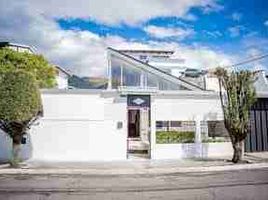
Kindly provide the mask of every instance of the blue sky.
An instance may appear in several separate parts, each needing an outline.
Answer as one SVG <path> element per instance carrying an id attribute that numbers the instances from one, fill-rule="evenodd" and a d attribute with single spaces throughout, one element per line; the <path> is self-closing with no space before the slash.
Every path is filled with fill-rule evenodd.
<path id="1" fill-rule="evenodd" d="M 265 25 L 266 20 L 268 20 L 268 1 L 262 0 L 236 0 L 238 1 L 229 0 L 227 1 L 219 1 L 220 5 L 225 6 L 217 12 L 205 13 L 198 8 L 191 8 L 188 13 L 194 16 L 194 19 L 184 19 L 177 17 L 156 17 L 136 26 L 124 24 L 116 25 L 109 25 L 89 19 L 81 19 L 77 18 L 71 19 L 58 19 L 57 21 L 61 28 L 68 30 L 68 29 L 79 30 L 88 30 L 94 33 L 102 36 L 113 35 L 123 37 L 129 40 L 140 41 L 144 42 L 149 40 L 164 41 L 173 41 L 190 45 L 198 43 L 217 48 L 226 48 L 227 51 L 232 51 L 234 52 L 248 50 L 243 47 L 241 48 L 240 42 L 247 37 L 259 37 L 268 38 L 268 24 Z M 179 40 L 176 36 L 160 38 L 154 37 L 146 32 L 143 28 L 151 25 L 159 27 L 170 28 L 174 28 L 192 29 L 195 33 L 192 35 Z M 261 45 L 259 48 L 262 49 Z"/>
<path id="2" fill-rule="evenodd" d="M 206 68 L 228 65 L 253 56 L 268 53 L 268 1 L 264 0 L 176 0 L 135 0 L 135 4 L 130 0 L 79 0 L 75 1 L 69 0 L 48 1 L 36 0 L 15 1 L 1 0 L 0 5 L 0 25 L 4 28 L 0 29 L 0 39 L 33 45 L 53 63 L 58 64 L 75 73 L 89 75 L 93 74 L 105 75 L 106 60 L 105 51 L 108 46 L 121 49 L 127 48 L 136 49 L 170 49 L 176 51 L 175 56 L 186 59 L 186 63 L 189 67 Z M 262 60 L 243 67 L 251 69 L 267 68 L 268 60 Z"/>

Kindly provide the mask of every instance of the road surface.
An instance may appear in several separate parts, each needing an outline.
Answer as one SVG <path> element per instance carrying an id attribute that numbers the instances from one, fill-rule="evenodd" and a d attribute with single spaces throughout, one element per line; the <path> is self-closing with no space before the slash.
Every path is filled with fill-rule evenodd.
<path id="1" fill-rule="evenodd" d="M 56 175 L 31 175 L 19 174 L 15 175 L 9 174 L 0 174 L 0 200 L 63 200 L 97 200 L 114 199 L 118 200 L 149 199 L 207 199 L 217 199 L 221 200 L 238 199 L 245 200 L 249 199 L 264 200 L 268 200 L 268 168 L 262 168 L 260 169 L 248 169 L 231 171 L 213 172 L 168 173 L 156 174 L 141 174 L 137 175 L 133 174 L 127 175 L 128 174 L 116 175 L 109 174 L 85 175 Z"/>

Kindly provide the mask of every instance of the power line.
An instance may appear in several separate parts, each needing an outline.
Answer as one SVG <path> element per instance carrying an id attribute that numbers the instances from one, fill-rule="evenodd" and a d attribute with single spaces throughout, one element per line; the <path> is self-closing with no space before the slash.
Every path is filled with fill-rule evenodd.
<path id="1" fill-rule="evenodd" d="M 230 65 L 226 66 L 223 67 L 226 68 L 230 68 L 238 66 L 245 64 L 246 64 L 259 60 L 263 59 L 267 57 L 268 57 L 268 54 L 264 54 L 262 55 L 261 55 L 248 59 L 235 64 Z"/>

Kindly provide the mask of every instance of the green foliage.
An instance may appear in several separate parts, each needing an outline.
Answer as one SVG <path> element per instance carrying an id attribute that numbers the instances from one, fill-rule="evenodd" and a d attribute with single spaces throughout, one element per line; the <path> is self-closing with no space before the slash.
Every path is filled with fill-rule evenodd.
<path id="1" fill-rule="evenodd" d="M 250 72 L 251 71 L 244 70 L 237 72 L 232 71 L 228 73 L 225 69 L 219 68 L 216 71 L 216 75 L 218 76 L 220 87 L 220 92 L 221 100 L 224 116 L 224 120 L 225 126 L 229 133 L 231 139 L 233 143 L 243 141 L 246 137 L 249 131 L 249 110 L 256 100 L 256 96 L 255 89 L 253 85 L 255 78 L 254 73 Z"/>
<path id="2" fill-rule="evenodd" d="M 228 142 L 229 141 L 228 138 L 224 137 L 219 137 L 221 138 L 206 138 L 202 139 L 202 143 L 213 143 Z"/>
<path id="3" fill-rule="evenodd" d="M 156 134 L 156 143 L 162 144 L 173 143 L 194 143 L 195 133 L 191 131 L 177 132 L 179 131 L 157 131 Z"/>
<path id="4" fill-rule="evenodd" d="M 156 143 L 159 144 L 186 143 L 194 143 L 195 141 L 195 132 L 191 131 L 157 131 L 156 134 Z M 219 138 L 203 138 L 202 141 L 204 143 L 209 143 L 224 142 L 228 141 L 228 139 L 223 137 Z"/>
<path id="5" fill-rule="evenodd" d="M 38 55 L 32 54 L 25 52 L 18 52 L 8 48 L 0 48 L 0 71 L 14 70 L 17 69 L 23 70 L 29 72 L 33 74 L 40 88 L 50 88 L 55 86 L 56 82 L 55 78 L 56 72 L 55 70 L 42 55 Z"/>
<path id="6" fill-rule="evenodd" d="M 0 120 L 7 122 L 22 122 L 29 121 L 37 115 L 42 109 L 41 98 L 38 86 L 34 76 L 30 73 L 26 72 L 22 70 L 10 70 L 3 72 L 0 71 Z"/>

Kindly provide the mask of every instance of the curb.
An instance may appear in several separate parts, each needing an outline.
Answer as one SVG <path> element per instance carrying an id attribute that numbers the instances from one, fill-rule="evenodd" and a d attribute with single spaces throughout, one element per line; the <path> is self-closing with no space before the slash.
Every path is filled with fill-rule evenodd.
<path id="1" fill-rule="evenodd" d="M 0 170 L 6 168 L 7 168 L 11 165 L 7 164 L 0 164 Z"/>
<path id="2" fill-rule="evenodd" d="M 210 172 L 225 172 L 230 171 L 249 170 L 267 168 L 268 170 L 268 163 L 258 163 L 256 164 L 241 164 L 221 166 L 196 167 L 175 167 L 167 168 L 169 167 L 163 168 L 138 168 L 140 169 L 135 168 L 131 168 L 125 169 L 126 168 L 108 169 L 22 169 L 24 168 L 16 169 L 10 169 L 12 168 L 4 169 L 0 169 L 0 175 L 96 175 L 136 175 L 157 175 L 166 174 L 187 173 Z"/>

